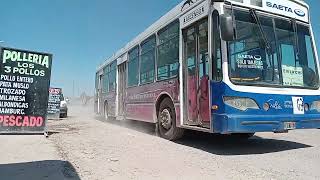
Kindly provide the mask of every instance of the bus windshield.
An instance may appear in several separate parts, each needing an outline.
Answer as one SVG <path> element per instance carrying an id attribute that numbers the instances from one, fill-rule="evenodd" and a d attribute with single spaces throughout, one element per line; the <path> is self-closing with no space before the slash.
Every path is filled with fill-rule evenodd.
<path id="1" fill-rule="evenodd" d="M 271 17 L 250 11 L 234 10 L 235 22 L 235 28 L 236 37 L 234 41 L 228 42 L 229 73 L 231 81 L 236 84 L 247 85 L 270 86 L 301 88 L 315 89 L 319 87 L 319 78 L 316 60 L 309 27 L 293 20 Z"/>

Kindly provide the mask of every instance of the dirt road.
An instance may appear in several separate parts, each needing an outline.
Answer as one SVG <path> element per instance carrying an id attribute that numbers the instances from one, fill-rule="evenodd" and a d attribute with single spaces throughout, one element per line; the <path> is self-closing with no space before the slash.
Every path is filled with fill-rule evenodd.
<path id="1" fill-rule="evenodd" d="M 0 179 L 3 180 L 58 180 L 62 179 L 71 180 L 78 180 L 80 179 L 72 165 L 68 161 L 64 161 L 56 149 L 55 145 L 52 141 L 47 139 L 42 135 L 1 135 L 0 138 L 1 143 L 0 154 Z"/>
<path id="2" fill-rule="evenodd" d="M 95 117 L 90 108 L 78 106 L 71 106 L 69 119 L 49 122 L 49 130 L 53 133 L 47 139 L 43 136 L 0 136 L 2 144 L 0 151 L 0 180 L 58 180 L 62 179 L 73 180 L 143 179 L 149 180 L 156 179 L 162 180 L 173 179 L 192 180 L 197 179 L 285 179 L 320 179 L 320 130 L 305 130 L 293 131 L 288 134 L 258 133 L 254 138 L 244 142 L 236 142 L 226 141 L 216 136 L 200 133 L 189 133 L 181 140 L 177 142 L 170 142 L 155 136 L 153 125 L 135 122 L 104 121 Z"/>
<path id="3" fill-rule="evenodd" d="M 60 156 L 64 161 L 69 162 L 75 167 L 81 179 L 93 180 L 110 179 L 223 179 L 320 179 L 320 130 L 311 130 L 293 131 L 287 134 L 260 133 L 251 140 L 244 142 L 227 142 L 223 140 L 214 140 L 218 137 L 199 133 L 195 135 L 189 132 L 185 138 L 177 142 L 169 142 L 154 135 L 153 126 L 146 124 L 134 122 L 103 121 L 96 118 L 90 108 L 86 108 L 79 106 L 70 107 L 70 119 L 50 123 L 50 130 L 58 132 L 50 136 L 49 140 L 57 147 Z"/>

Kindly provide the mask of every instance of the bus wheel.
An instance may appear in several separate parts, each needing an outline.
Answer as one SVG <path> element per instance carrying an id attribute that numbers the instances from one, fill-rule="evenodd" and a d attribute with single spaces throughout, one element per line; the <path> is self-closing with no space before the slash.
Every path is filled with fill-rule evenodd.
<path id="1" fill-rule="evenodd" d="M 171 100 L 172 99 L 166 98 L 161 102 L 159 109 L 158 116 L 158 122 L 159 136 L 163 138 L 172 141 L 176 140 L 182 137 L 184 132 L 184 129 L 183 129 L 176 127 L 176 116 L 174 106 Z"/>
<path id="2" fill-rule="evenodd" d="M 104 106 L 104 116 L 105 120 L 108 120 L 108 106 L 106 103 Z"/>

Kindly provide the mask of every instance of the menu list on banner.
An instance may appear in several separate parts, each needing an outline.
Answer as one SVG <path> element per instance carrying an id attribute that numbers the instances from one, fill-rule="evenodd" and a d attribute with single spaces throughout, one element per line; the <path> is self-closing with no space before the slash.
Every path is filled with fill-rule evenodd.
<path id="1" fill-rule="evenodd" d="M 41 132 L 45 130 L 48 102 L 48 95 L 50 84 L 52 58 L 51 54 L 8 48 L 1 48 L 0 79 L 0 132 Z"/>

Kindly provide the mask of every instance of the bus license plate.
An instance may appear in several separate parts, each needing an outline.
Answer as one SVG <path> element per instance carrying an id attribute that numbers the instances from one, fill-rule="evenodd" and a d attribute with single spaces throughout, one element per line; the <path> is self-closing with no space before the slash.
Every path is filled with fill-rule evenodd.
<path id="1" fill-rule="evenodd" d="M 284 125 L 284 129 L 287 130 L 291 130 L 296 129 L 296 123 L 294 122 L 285 122 Z"/>

